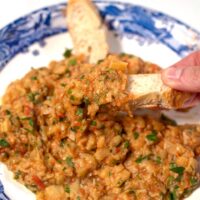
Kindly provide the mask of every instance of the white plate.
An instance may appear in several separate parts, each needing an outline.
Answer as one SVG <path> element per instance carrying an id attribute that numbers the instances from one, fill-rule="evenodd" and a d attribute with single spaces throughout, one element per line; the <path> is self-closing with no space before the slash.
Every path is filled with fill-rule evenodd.
<path id="1" fill-rule="evenodd" d="M 183 23 L 165 14 L 136 5 L 120 2 L 113 2 L 109 1 L 97 1 L 96 3 L 102 15 L 110 30 L 109 35 L 109 42 L 111 47 L 111 51 L 116 53 L 124 52 L 140 56 L 144 59 L 158 64 L 163 67 L 167 67 L 200 47 L 200 33 Z M 61 59 L 65 48 L 72 48 L 72 43 L 66 29 L 66 25 L 62 10 L 65 8 L 66 4 L 60 4 L 53 6 L 38 10 L 24 17 L 19 19 L 0 30 L 0 96 L 2 96 L 8 84 L 12 81 L 21 77 L 33 67 L 46 66 L 52 60 L 57 60 Z M 35 196 L 23 186 L 12 179 L 12 173 L 8 171 L 2 163 L 0 166 L 0 179 L 4 186 L 0 186 L 0 200 L 24 200 L 34 200 Z M 176 119 L 180 123 L 199 123 L 200 119 L 200 109 L 196 108 L 187 113 L 168 112 L 167 114 Z M 200 200 L 200 189 L 197 189 L 187 200 Z"/>

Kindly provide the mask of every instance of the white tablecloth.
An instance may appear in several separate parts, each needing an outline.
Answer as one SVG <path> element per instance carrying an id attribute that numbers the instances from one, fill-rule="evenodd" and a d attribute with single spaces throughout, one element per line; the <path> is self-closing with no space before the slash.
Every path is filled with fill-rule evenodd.
<path id="1" fill-rule="evenodd" d="M 117 0 L 120 1 L 127 1 L 131 2 L 158 10 L 159 10 L 177 18 L 178 19 L 186 23 L 192 27 L 200 31 L 200 11 L 199 13 L 200 5 L 200 0 Z M 66 2 L 62 0 L 0 0 L 0 28 L 1 28 L 7 24 L 20 17 L 31 12 L 32 11 L 49 5 L 56 4 L 62 2 Z"/>

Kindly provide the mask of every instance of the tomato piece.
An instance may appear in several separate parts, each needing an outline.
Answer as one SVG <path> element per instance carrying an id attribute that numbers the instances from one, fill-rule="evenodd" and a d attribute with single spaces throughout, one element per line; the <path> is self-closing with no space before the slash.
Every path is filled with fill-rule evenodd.
<path id="1" fill-rule="evenodd" d="M 32 112 L 32 110 L 29 106 L 25 105 L 24 108 L 24 113 L 26 116 L 30 116 Z"/>
<path id="2" fill-rule="evenodd" d="M 117 147 L 115 151 L 117 152 L 115 153 L 119 153 L 120 151 L 120 147 Z"/>
<path id="3" fill-rule="evenodd" d="M 40 189 L 42 190 L 45 189 L 45 186 L 41 179 L 37 176 L 35 174 L 34 176 L 33 174 L 32 179 L 34 182 L 39 188 Z"/>

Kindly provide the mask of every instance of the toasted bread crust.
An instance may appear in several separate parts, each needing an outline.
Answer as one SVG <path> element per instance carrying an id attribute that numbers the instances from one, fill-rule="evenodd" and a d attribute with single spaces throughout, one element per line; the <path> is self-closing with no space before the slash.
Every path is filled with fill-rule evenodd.
<path id="1" fill-rule="evenodd" d="M 192 94 L 187 92 L 182 92 L 171 88 L 167 86 L 162 82 L 160 74 L 141 74 L 137 75 L 131 75 L 129 79 L 130 79 L 129 82 L 128 89 L 132 95 L 132 96 L 134 107 L 144 107 L 148 108 L 153 107 L 159 107 L 169 109 L 176 109 L 181 108 L 183 107 L 185 102 L 191 98 Z"/>
<path id="2" fill-rule="evenodd" d="M 106 28 L 103 23 L 97 10 L 93 3 L 89 0 L 70 0 L 68 5 L 67 8 L 67 24 L 74 46 L 74 53 L 77 54 L 84 54 L 88 59 L 90 63 L 95 63 L 100 60 L 105 58 L 108 53 L 108 46 L 106 38 Z"/>

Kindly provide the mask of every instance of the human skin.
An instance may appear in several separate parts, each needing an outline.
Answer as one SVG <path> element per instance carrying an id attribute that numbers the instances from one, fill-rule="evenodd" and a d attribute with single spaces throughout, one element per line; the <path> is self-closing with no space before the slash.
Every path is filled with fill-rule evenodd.
<path id="1" fill-rule="evenodd" d="M 196 51 L 173 65 L 162 71 L 162 79 L 164 83 L 172 88 L 182 91 L 185 91 L 194 93 L 193 97 L 186 103 L 184 107 L 189 107 L 197 104 L 200 103 L 200 51 Z"/>

